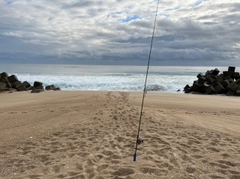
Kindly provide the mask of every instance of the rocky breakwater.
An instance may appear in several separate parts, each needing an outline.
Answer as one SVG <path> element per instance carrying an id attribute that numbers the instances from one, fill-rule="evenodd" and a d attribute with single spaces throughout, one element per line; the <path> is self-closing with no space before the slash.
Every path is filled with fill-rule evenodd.
<path id="1" fill-rule="evenodd" d="M 216 68 L 211 70 L 207 70 L 205 74 L 200 73 L 197 75 L 197 79 L 193 82 L 192 86 L 186 85 L 184 88 L 184 92 L 186 93 L 190 93 L 211 94 L 224 94 L 228 96 L 240 96 L 240 77 L 239 72 L 235 72 L 236 67 L 230 66 L 229 66 L 227 71 L 223 71 L 223 73 L 219 73 L 221 72 Z"/>
<path id="2" fill-rule="evenodd" d="M 49 85 L 44 87 L 42 82 L 36 81 L 34 82 L 33 87 L 29 82 L 25 81 L 23 82 L 19 80 L 18 79 L 16 75 L 10 75 L 9 77 L 8 73 L 4 72 L 3 71 L 0 75 L 0 92 L 5 91 L 11 91 L 9 92 L 16 91 L 26 91 L 31 90 L 31 93 L 37 93 L 41 92 L 45 90 L 61 90 L 60 88 L 55 86 L 56 85 Z"/>

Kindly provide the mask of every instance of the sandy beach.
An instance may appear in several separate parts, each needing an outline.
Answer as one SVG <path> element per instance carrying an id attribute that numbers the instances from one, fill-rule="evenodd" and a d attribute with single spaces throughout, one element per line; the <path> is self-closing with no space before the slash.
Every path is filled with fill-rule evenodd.
<path id="1" fill-rule="evenodd" d="M 140 110 L 142 97 L 142 93 L 126 92 L 110 92 L 46 91 L 42 93 L 34 94 L 27 92 L 0 93 L 0 178 L 7 179 L 52 179 L 56 178 L 77 179 L 179 179 L 240 179 L 240 98 L 236 97 L 195 95 L 191 94 L 167 93 L 150 93 L 146 95 L 140 135 L 144 142 L 138 145 L 137 161 L 133 162 Z"/>

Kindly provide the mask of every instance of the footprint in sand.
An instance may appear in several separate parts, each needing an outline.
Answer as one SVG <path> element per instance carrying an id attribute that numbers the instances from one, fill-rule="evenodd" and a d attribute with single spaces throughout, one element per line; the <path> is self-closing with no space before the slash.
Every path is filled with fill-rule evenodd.
<path id="1" fill-rule="evenodd" d="M 31 179 L 38 179 L 42 178 L 42 175 L 29 175 L 28 177 Z"/>
<path id="2" fill-rule="evenodd" d="M 135 173 L 136 172 L 132 169 L 128 168 L 119 168 L 118 170 L 112 173 L 114 176 L 127 176 Z"/>
<path id="3" fill-rule="evenodd" d="M 107 164 L 100 164 L 102 165 L 98 166 L 96 170 L 99 172 L 101 172 L 109 167 L 109 165 Z"/>
<path id="4" fill-rule="evenodd" d="M 219 150 L 214 147 L 208 147 L 207 149 L 214 152 L 221 152 Z"/>
<path id="5" fill-rule="evenodd" d="M 186 170 L 187 172 L 193 174 L 196 170 L 196 168 L 192 167 L 187 167 Z"/>
<path id="6" fill-rule="evenodd" d="M 160 176 L 161 175 L 169 173 L 168 172 L 168 170 L 166 169 L 158 169 L 151 167 L 145 167 L 141 168 L 142 173 L 147 174 Z"/>
<path id="7" fill-rule="evenodd" d="M 52 171 L 55 173 L 60 173 L 61 170 L 64 165 L 65 167 L 65 164 L 60 164 L 52 166 Z"/>
<path id="8" fill-rule="evenodd" d="M 224 157 L 222 158 L 230 158 L 232 156 L 226 153 L 224 153 L 220 155 Z"/>

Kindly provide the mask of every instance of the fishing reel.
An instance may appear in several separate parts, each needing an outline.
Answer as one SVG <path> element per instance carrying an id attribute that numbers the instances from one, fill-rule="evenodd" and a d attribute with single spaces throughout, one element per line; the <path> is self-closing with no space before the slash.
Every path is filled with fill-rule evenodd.
<path id="1" fill-rule="evenodd" d="M 139 146 L 142 142 L 143 144 L 143 139 L 139 138 L 137 139 L 137 143 Z"/>
<path id="2" fill-rule="evenodd" d="M 141 144 L 142 142 L 143 144 L 143 139 L 142 139 L 138 137 L 136 143 L 135 153 L 134 154 L 133 161 L 136 161 L 137 155 L 137 146 Z"/>

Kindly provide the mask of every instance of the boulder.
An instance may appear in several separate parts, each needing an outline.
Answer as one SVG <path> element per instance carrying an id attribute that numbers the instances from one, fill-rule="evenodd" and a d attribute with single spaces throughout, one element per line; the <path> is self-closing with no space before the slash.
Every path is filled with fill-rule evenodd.
<path id="1" fill-rule="evenodd" d="M 213 84 L 215 81 L 215 79 L 211 77 L 208 77 L 207 79 L 206 77 L 208 84 Z"/>
<path id="2" fill-rule="evenodd" d="M 4 72 L 3 71 L 0 75 L 1 76 L 0 81 L 0 82 L 4 82 L 5 83 L 6 82 L 6 78 L 8 78 L 8 73 Z"/>
<path id="3" fill-rule="evenodd" d="M 56 87 L 53 85 L 49 85 L 45 87 L 45 90 L 54 90 Z"/>
<path id="4" fill-rule="evenodd" d="M 16 87 L 17 91 L 27 91 L 27 90 L 23 83 L 22 83 Z"/>
<path id="5" fill-rule="evenodd" d="M 228 68 L 228 72 L 232 73 L 235 72 L 235 68 L 237 67 L 229 66 Z"/>
<path id="6" fill-rule="evenodd" d="M 43 83 L 38 81 L 35 81 L 33 86 L 35 87 L 35 88 L 39 86 L 43 86 Z"/>
<path id="7" fill-rule="evenodd" d="M 238 86 L 235 82 L 231 82 L 227 87 L 227 89 L 231 91 L 236 92 L 236 91 L 238 87 Z"/>
<path id="8" fill-rule="evenodd" d="M 236 96 L 240 96 L 240 90 L 239 88 L 236 92 Z"/>
<path id="9" fill-rule="evenodd" d="M 57 91 L 58 90 L 62 90 L 60 88 L 55 86 L 56 85 L 51 84 L 53 85 L 49 85 L 45 87 L 45 90 L 53 90 Z"/>
<path id="10" fill-rule="evenodd" d="M 0 91 L 4 91 L 5 90 L 7 85 L 5 84 L 7 83 L 1 82 L 0 83 Z"/>
<path id="11" fill-rule="evenodd" d="M 232 78 L 236 80 L 240 79 L 240 75 L 239 72 L 234 72 L 232 76 Z"/>
<path id="12" fill-rule="evenodd" d="M 206 83 L 205 83 L 199 87 L 197 91 L 199 93 L 206 93 L 206 89 L 210 86 Z"/>
<path id="13" fill-rule="evenodd" d="M 44 86 L 38 86 L 33 88 L 37 89 L 41 89 L 40 90 L 44 91 Z"/>
<path id="14" fill-rule="evenodd" d="M 207 81 L 205 77 L 199 77 L 198 79 L 198 83 L 203 85 L 206 81 Z"/>
<path id="15" fill-rule="evenodd" d="M 12 75 L 8 77 L 8 81 L 11 83 L 14 83 L 15 81 L 19 81 L 16 75 Z"/>
<path id="16" fill-rule="evenodd" d="M 38 89 L 34 89 L 30 92 L 33 93 L 39 93 L 43 91 L 44 90 Z"/>
<path id="17" fill-rule="evenodd" d="M 42 82 L 36 81 L 35 81 L 33 86 L 31 86 L 29 82 L 25 81 L 23 83 L 20 81 L 18 79 L 16 75 L 13 75 L 9 76 L 8 73 L 4 72 L 3 71 L 0 75 L 0 91 L 6 90 L 10 90 L 10 92 L 15 91 L 21 91 L 32 90 L 32 93 L 38 93 L 40 91 L 44 91 L 44 87 Z M 45 88 L 48 90 L 61 90 L 60 88 L 53 85 L 49 85 L 49 86 Z"/>
<path id="18" fill-rule="evenodd" d="M 33 87 L 34 85 L 35 90 L 36 89 L 44 90 L 43 83 L 38 81 L 35 81 Z"/>
<path id="19" fill-rule="evenodd" d="M 199 81 L 194 81 L 194 82 L 191 88 L 191 91 L 197 92 L 201 85 L 197 82 Z"/>
<path id="20" fill-rule="evenodd" d="M 220 71 L 216 68 L 212 71 L 212 73 L 215 77 L 216 76 L 218 75 Z"/>
<path id="21" fill-rule="evenodd" d="M 27 88 L 31 87 L 30 83 L 26 81 L 25 82 L 24 80 L 23 85 Z"/>
<path id="22" fill-rule="evenodd" d="M 236 84 L 240 85 L 240 79 L 238 79 L 237 81 L 236 79 Z"/>
<path id="23" fill-rule="evenodd" d="M 22 81 L 14 81 L 16 82 L 12 83 L 12 87 L 15 88 L 23 83 L 20 82 Z"/>
<path id="24" fill-rule="evenodd" d="M 220 82 L 224 81 L 224 79 L 223 74 L 221 74 L 217 76 L 215 80 L 217 81 L 215 82 Z"/>
<path id="25" fill-rule="evenodd" d="M 56 91 L 60 91 L 61 90 L 60 87 L 56 87 L 54 90 Z"/>
<path id="26" fill-rule="evenodd" d="M 226 96 L 234 96 L 235 94 L 236 93 L 232 91 L 228 91 L 226 94 Z"/>
<path id="27" fill-rule="evenodd" d="M 200 72 L 197 76 L 197 78 L 203 77 L 205 76 L 201 73 Z"/>
<path id="28" fill-rule="evenodd" d="M 240 96 L 240 74 L 239 72 L 235 72 L 236 67 L 229 66 L 227 71 L 223 71 L 223 73 L 219 75 L 220 71 L 216 68 L 212 70 L 207 70 L 204 76 L 201 72 L 197 76 L 198 79 L 194 81 L 192 86 L 187 85 L 183 88 L 185 93 L 195 92 L 205 94 L 225 94 L 228 96 L 232 96 L 237 95 L 235 96 Z"/>
<path id="29" fill-rule="evenodd" d="M 210 78 L 212 78 L 212 74 L 211 71 L 207 71 L 204 77 L 207 79 Z"/>
<path id="30" fill-rule="evenodd" d="M 215 85 L 215 90 L 217 94 L 221 94 L 225 92 L 227 90 L 221 85 L 222 84 L 218 82 L 216 86 Z"/>
<path id="31" fill-rule="evenodd" d="M 184 91 L 186 93 L 190 93 L 191 91 L 191 87 L 187 84 L 184 88 L 183 92 Z"/>
<path id="32" fill-rule="evenodd" d="M 12 86 L 7 77 L 5 77 L 5 82 L 7 86 L 7 88 L 12 88 Z"/>
<path id="33" fill-rule="evenodd" d="M 221 82 L 221 84 L 223 87 L 227 87 L 230 83 L 229 80 L 225 80 Z"/>
<path id="34" fill-rule="evenodd" d="M 226 79 L 230 78 L 230 72 L 226 71 L 223 71 L 223 75 L 224 79 Z"/>
<path id="35" fill-rule="evenodd" d="M 30 86 L 26 88 L 28 89 L 26 90 L 31 90 L 36 89 L 32 86 Z"/>
<path id="36" fill-rule="evenodd" d="M 211 85 L 212 86 L 208 86 L 206 89 L 206 93 L 209 94 L 216 94 L 216 92 L 213 86 Z"/>

